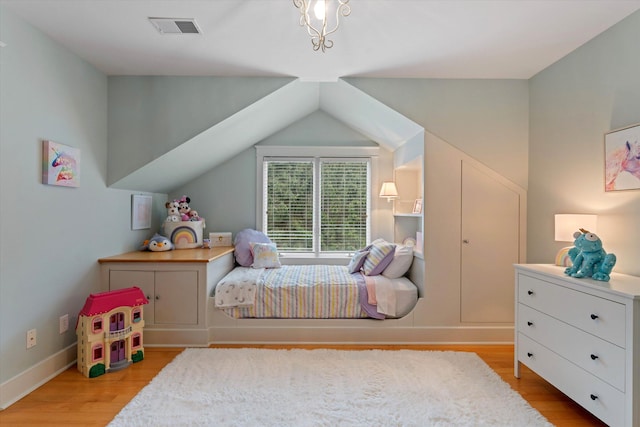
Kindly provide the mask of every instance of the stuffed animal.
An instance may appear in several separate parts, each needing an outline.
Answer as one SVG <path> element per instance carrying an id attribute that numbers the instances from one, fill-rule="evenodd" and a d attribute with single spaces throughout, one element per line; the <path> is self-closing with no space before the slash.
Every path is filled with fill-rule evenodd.
<path id="1" fill-rule="evenodd" d="M 140 250 L 145 250 L 157 252 L 166 251 L 171 251 L 174 247 L 171 241 L 166 237 L 156 233 L 151 239 L 145 240 Z"/>
<path id="2" fill-rule="evenodd" d="M 165 221 L 168 222 L 180 222 L 179 203 L 176 201 L 170 201 L 165 203 L 165 208 L 166 206 L 168 215 Z"/>
<path id="3" fill-rule="evenodd" d="M 189 212 L 190 214 L 191 209 L 189 205 L 191 199 L 187 196 L 181 196 L 183 197 L 177 200 L 177 201 L 179 205 L 179 212 L 182 221 L 189 221 L 190 217 Z"/>
<path id="4" fill-rule="evenodd" d="M 570 249 L 568 254 L 572 261 L 573 265 L 565 270 L 565 274 L 577 278 L 590 277 L 595 280 L 604 281 L 609 281 L 611 272 L 616 262 L 616 256 L 613 254 L 607 254 L 603 248 L 601 239 L 595 234 L 581 228 L 580 231 L 574 233 L 574 248 Z"/>

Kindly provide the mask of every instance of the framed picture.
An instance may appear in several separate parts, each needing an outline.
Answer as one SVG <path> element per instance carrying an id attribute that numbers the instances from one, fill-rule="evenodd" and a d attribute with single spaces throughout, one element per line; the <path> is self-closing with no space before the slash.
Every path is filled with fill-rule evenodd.
<path id="1" fill-rule="evenodd" d="M 630 190 L 640 189 L 640 123 L 612 131 L 605 134 L 605 191 Z"/>
<path id="2" fill-rule="evenodd" d="M 132 195 L 131 225 L 131 230 L 147 229 L 151 228 L 152 206 L 152 196 L 144 195 Z"/>
<path id="3" fill-rule="evenodd" d="M 42 181 L 44 184 L 68 187 L 79 187 L 80 171 L 80 150 L 75 148 L 48 140 L 43 140 L 42 157 Z"/>
<path id="4" fill-rule="evenodd" d="M 415 199 L 413 207 L 412 213 L 417 214 L 421 214 L 422 212 L 422 199 Z"/>

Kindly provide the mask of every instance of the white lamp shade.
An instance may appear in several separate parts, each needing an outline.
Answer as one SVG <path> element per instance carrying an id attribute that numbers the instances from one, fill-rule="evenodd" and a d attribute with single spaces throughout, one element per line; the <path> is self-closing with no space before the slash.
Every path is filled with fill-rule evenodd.
<path id="1" fill-rule="evenodd" d="M 398 193 L 397 188 L 394 182 L 388 181 L 384 182 L 383 182 L 379 196 L 384 197 L 389 199 L 398 197 Z"/>
<path id="2" fill-rule="evenodd" d="M 597 215 L 587 214 L 555 214 L 555 241 L 561 241 L 572 242 L 576 239 L 572 235 L 581 228 L 597 234 Z"/>

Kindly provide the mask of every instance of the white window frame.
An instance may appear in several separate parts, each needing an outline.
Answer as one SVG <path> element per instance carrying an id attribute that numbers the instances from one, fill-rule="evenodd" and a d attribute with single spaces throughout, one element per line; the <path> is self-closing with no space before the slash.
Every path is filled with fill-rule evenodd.
<path id="1" fill-rule="evenodd" d="M 368 159 L 370 163 L 370 189 L 369 200 L 368 229 L 370 233 L 372 228 L 371 220 L 373 207 L 373 194 L 378 181 L 377 175 L 379 147 L 361 147 L 325 146 L 321 147 L 313 146 L 258 146 L 256 148 L 257 173 L 256 210 L 256 225 L 258 230 L 264 231 L 263 217 L 264 209 L 263 201 L 264 181 L 264 158 L 282 158 L 280 159 L 311 157 L 319 159 L 333 158 L 337 159 L 362 158 Z M 292 258 L 331 258 L 343 256 L 348 252 L 341 253 L 337 252 L 323 253 L 319 252 L 319 248 L 315 248 L 314 252 L 294 253 L 285 253 L 280 256 Z M 314 234 L 320 232 L 314 228 Z M 365 238 L 370 242 L 370 235 Z"/>

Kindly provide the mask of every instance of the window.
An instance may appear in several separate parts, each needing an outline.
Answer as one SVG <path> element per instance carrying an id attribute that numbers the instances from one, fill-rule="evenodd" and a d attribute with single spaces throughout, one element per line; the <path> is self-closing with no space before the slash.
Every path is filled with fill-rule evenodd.
<path id="1" fill-rule="evenodd" d="M 280 252 L 314 253 L 345 252 L 356 250 L 365 246 L 369 236 L 370 159 L 365 157 L 343 158 L 315 157 L 263 157 L 263 215 L 262 222 L 263 230 L 278 246 Z"/>
<path id="2" fill-rule="evenodd" d="M 132 312 L 132 322 L 135 323 L 140 322 L 142 319 L 142 310 L 139 308 L 134 308 Z"/>
<path id="3" fill-rule="evenodd" d="M 95 333 L 101 333 L 103 329 L 103 325 L 102 318 L 100 317 L 94 317 L 92 321 L 92 332 Z"/>
<path id="4" fill-rule="evenodd" d="M 103 348 L 102 344 L 98 344 L 93 347 L 92 352 L 93 357 L 92 361 L 98 361 L 103 359 Z"/>
<path id="5" fill-rule="evenodd" d="M 141 346 L 142 339 L 141 334 L 137 333 L 135 334 L 133 334 L 131 338 L 132 342 L 132 347 L 133 349 L 137 348 Z"/>

